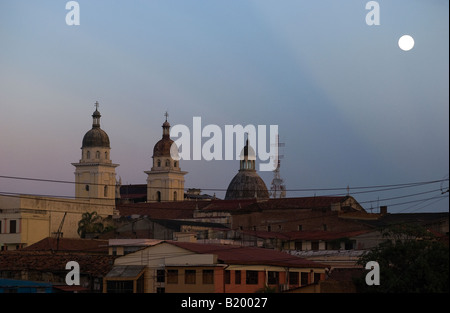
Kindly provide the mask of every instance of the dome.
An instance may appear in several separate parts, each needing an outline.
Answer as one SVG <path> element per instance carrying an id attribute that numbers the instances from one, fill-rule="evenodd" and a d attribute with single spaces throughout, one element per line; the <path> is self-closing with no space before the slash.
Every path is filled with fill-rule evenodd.
<path id="1" fill-rule="evenodd" d="M 93 118 L 93 122 L 92 129 L 87 132 L 83 138 L 82 144 L 82 148 L 89 147 L 103 147 L 110 148 L 110 141 L 107 133 L 100 128 L 100 119 L 101 115 L 97 108 L 92 116 Z M 98 102 L 96 102 L 96 106 L 98 107 Z"/>
<path id="2" fill-rule="evenodd" d="M 163 130 L 162 140 L 161 138 L 155 145 L 153 151 L 153 157 L 170 157 L 177 160 L 179 159 L 178 154 L 178 147 L 175 145 L 173 145 L 174 141 L 170 139 L 170 124 L 167 120 L 168 114 L 166 111 L 165 117 L 166 115 L 166 119 L 162 126 Z"/>
<path id="3" fill-rule="evenodd" d="M 258 175 L 256 171 L 240 170 L 235 176 L 232 180 L 229 185 L 226 193 L 225 200 L 238 199 L 263 198 L 269 198 L 268 190 L 262 178 Z"/>
<path id="4" fill-rule="evenodd" d="M 82 144 L 82 148 L 89 147 L 103 147 L 110 148 L 110 141 L 108 136 L 107 133 L 100 128 L 92 128 L 91 130 L 87 132 L 83 138 Z"/>
<path id="5" fill-rule="evenodd" d="M 170 151 L 173 143 L 175 142 L 169 138 L 163 138 L 157 142 L 154 147 L 153 152 L 153 157 L 170 157 L 171 155 Z"/>

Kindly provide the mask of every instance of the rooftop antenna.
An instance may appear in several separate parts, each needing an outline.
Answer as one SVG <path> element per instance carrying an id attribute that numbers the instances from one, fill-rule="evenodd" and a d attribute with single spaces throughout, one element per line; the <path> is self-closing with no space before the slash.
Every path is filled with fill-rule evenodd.
<path id="1" fill-rule="evenodd" d="M 277 150 L 278 158 L 274 159 L 275 170 L 272 172 L 274 172 L 274 176 L 271 183 L 271 187 L 270 196 L 273 198 L 285 198 L 286 196 L 286 188 L 284 184 L 284 180 L 281 178 L 280 171 L 280 167 L 281 163 L 280 159 L 281 159 L 285 156 L 278 153 L 280 147 L 284 147 L 284 143 L 280 143 L 279 140 L 279 135 L 277 135 L 275 144 L 272 144 L 272 146 L 275 146 Z"/>

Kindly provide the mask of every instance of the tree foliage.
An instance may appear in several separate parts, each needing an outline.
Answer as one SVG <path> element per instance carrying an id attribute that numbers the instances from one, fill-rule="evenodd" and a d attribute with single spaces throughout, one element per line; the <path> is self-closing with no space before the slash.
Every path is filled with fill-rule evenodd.
<path id="1" fill-rule="evenodd" d="M 365 275 L 355 282 L 359 292 L 405 293 L 436 293 L 449 292 L 449 250 L 448 246 L 438 241 L 428 232 L 422 228 L 414 226 L 404 226 L 390 227 L 384 231 L 384 235 L 387 240 L 373 249 L 369 252 L 361 257 L 358 263 L 363 266 L 370 261 L 375 261 L 379 263 L 380 271 L 380 285 L 367 286 L 365 282 Z"/>
<path id="2" fill-rule="evenodd" d="M 81 238 L 85 238 L 87 233 L 94 233 L 98 234 L 103 232 L 105 228 L 103 222 L 102 218 L 95 211 L 93 212 L 86 212 L 82 214 L 82 218 L 81 219 L 78 223 L 78 229 L 77 231 Z"/>

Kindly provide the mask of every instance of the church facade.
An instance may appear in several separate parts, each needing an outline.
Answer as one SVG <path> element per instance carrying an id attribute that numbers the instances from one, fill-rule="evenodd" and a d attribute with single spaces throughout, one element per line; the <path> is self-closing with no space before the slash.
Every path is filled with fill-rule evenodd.
<path id="1" fill-rule="evenodd" d="M 100 128 L 100 113 L 98 109 L 98 103 L 96 103 L 96 109 L 93 115 L 93 122 L 92 129 L 85 134 L 82 143 L 82 157 L 78 163 L 72 163 L 75 167 L 75 198 L 70 199 L 64 198 L 26 195 L 0 195 L 0 251 L 17 249 L 28 246 L 47 237 L 79 238 L 78 231 L 78 223 L 85 212 L 96 212 L 100 217 L 105 218 L 113 216 L 115 209 L 116 187 L 116 179 L 115 168 L 119 165 L 112 163 L 110 156 L 110 145 L 109 138 L 106 132 Z"/>

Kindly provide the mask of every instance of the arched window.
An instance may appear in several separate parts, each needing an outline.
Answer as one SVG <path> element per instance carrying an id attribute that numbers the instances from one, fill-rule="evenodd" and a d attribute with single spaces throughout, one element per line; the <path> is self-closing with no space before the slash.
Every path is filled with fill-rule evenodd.
<path id="1" fill-rule="evenodd" d="M 107 197 L 108 195 L 108 187 L 106 184 L 104 187 L 104 197 Z"/>
<path id="2" fill-rule="evenodd" d="M 100 151 L 96 151 L 96 159 L 100 159 Z"/>
<path id="3" fill-rule="evenodd" d="M 108 157 L 108 152 L 105 152 L 105 158 L 107 161 Z"/>
<path id="4" fill-rule="evenodd" d="M 87 159 L 90 159 L 90 151 L 87 151 Z"/>
<path id="5" fill-rule="evenodd" d="M 159 191 L 158 190 L 156 194 L 157 198 L 157 202 L 161 202 L 161 192 Z"/>
<path id="6" fill-rule="evenodd" d="M 170 165 L 170 161 L 168 160 L 166 160 L 165 165 L 167 167 L 171 166 Z"/>
<path id="7" fill-rule="evenodd" d="M 175 190 L 173 194 L 174 199 L 172 200 L 177 201 L 177 193 Z"/>
<path id="8" fill-rule="evenodd" d="M 174 167 L 177 167 L 177 161 L 174 162 Z"/>
<path id="9" fill-rule="evenodd" d="M 161 160 L 158 159 L 157 162 L 157 166 L 160 167 L 161 165 Z"/>

